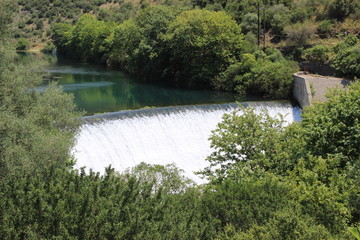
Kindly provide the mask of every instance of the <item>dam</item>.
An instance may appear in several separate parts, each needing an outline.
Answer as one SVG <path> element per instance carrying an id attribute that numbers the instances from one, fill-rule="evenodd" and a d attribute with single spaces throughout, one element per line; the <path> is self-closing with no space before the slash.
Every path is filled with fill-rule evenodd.
<path id="1" fill-rule="evenodd" d="M 212 151 L 208 138 L 221 120 L 223 115 L 240 107 L 236 102 L 226 104 L 196 105 L 190 106 L 167 107 L 115 112 L 106 114 L 84 117 L 84 122 L 77 137 L 77 141 L 73 151 L 74 156 L 77 161 L 75 167 L 80 168 L 84 166 L 89 169 L 103 173 L 105 168 L 110 165 L 120 172 L 144 162 L 151 164 L 159 164 L 163 165 L 173 163 L 185 172 L 185 176 L 200 184 L 206 182 L 193 173 L 203 169 L 208 165 L 206 158 Z M 294 107 L 289 101 L 265 101 L 263 102 L 244 102 L 240 104 L 246 107 L 253 107 L 258 112 L 266 109 L 272 117 L 282 114 L 287 122 L 299 121 L 301 111 L 299 107 Z"/>

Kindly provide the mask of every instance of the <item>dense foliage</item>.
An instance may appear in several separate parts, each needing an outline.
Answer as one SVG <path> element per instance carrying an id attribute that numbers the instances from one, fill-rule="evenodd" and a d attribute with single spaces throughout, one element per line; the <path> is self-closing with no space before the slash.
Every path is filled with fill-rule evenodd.
<path id="1" fill-rule="evenodd" d="M 277 49 L 268 49 L 265 53 L 259 51 L 252 54 L 248 53 L 241 55 L 241 60 L 234 64 L 229 66 L 227 70 L 219 74 L 213 81 L 213 85 L 218 89 L 229 90 L 229 91 L 234 90 L 241 95 L 251 94 L 259 96 L 278 98 L 288 97 L 292 89 L 292 74 L 298 70 L 297 64 L 291 61 L 287 61 Z"/>
<path id="2" fill-rule="evenodd" d="M 336 54 L 332 60 L 332 64 L 335 68 L 337 71 L 346 76 L 356 77 L 360 77 L 360 41 L 353 35 L 349 35 L 345 40 L 345 41 L 338 44 L 334 47 L 334 51 Z"/>
<path id="3" fill-rule="evenodd" d="M 14 6 L 11 0 L 0 0 L 0 204 L 0 238 L 5 239 L 352 239 L 351 231 L 356 236 L 360 220 L 360 124 L 360 83 L 355 83 L 345 91 L 336 90 L 331 92 L 329 101 L 305 109 L 302 122 L 286 125 L 281 117 L 273 119 L 266 113 L 256 113 L 252 108 L 245 108 L 225 116 L 210 138 L 214 151 L 208 158 L 210 166 L 201 173 L 210 180 L 208 184 L 198 186 L 181 176 L 181 171 L 172 165 L 164 166 L 142 164 L 123 174 L 116 173 L 112 168 L 106 168 L 104 176 L 97 173 L 73 170 L 70 151 L 78 124 L 78 116 L 71 98 L 53 84 L 43 93 L 36 88 L 43 80 L 36 65 L 22 65 L 12 53 L 8 35 L 11 25 Z M 88 15 L 83 16 L 75 26 L 64 24 L 54 26 L 56 45 L 74 50 L 81 45 L 80 57 L 111 59 L 125 67 L 137 69 L 148 64 L 179 63 L 185 73 L 183 54 L 189 54 L 189 60 L 198 58 L 188 48 L 210 61 L 217 61 L 217 65 L 205 64 L 203 69 L 195 65 L 190 72 L 192 76 L 206 76 L 210 83 L 223 88 L 230 86 L 240 92 L 268 86 L 268 90 L 276 91 L 266 79 L 274 72 L 278 78 L 288 73 L 291 65 L 275 50 L 247 52 L 242 48 L 243 39 L 236 24 L 225 14 L 199 10 L 179 12 L 167 7 L 146 8 L 135 18 L 120 25 L 99 21 Z M 234 17 L 240 19 L 238 12 L 252 12 L 251 1 L 231 2 L 219 2 L 193 1 L 196 6 L 233 9 Z M 352 36 L 334 48 L 341 58 L 335 56 L 334 63 L 341 65 L 341 59 L 347 59 L 356 66 L 357 39 Z M 340 13 L 344 16 L 354 13 L 356 9 L 348 8 L 348 1 L 335 0 L 330 3 L 341 9 Z M 279 31 L 288 17 L 275 11 L 271 23 Z M 293 1 L 276 1 L 277 9 L 291 8 Z M 321 47 L 307 51 L 314 56 L 322 56 Z M 173 52 L 180 56 L 171 55 L 171 50 L 162 50 L 170 46 L 176 51 L 178 44 L 182 52 Z M 169 69 L 170 75 L 176 76 L 169 64 L 155 69 Z M 188 84 L 197 84 L 198 78 L 193 78 Z M 358 74 L 353 67 L 347 73 Z M 107 51 L 113 47 L 120 52 Z M 326 14 L 335 14 L 327 8 Z M 264 91 L 260 94 L 278 94 Z M 296 16 L 307 13 L 298 12 Z M 342 19 L 338 14 L 334 18 Z"/>
<path id="4" fill-rule="evenodd" d="M 208 87 L 212 79 L 231 64 L 235 62 L 242 50 L 243 37 L 240 30 L 235 21 L 222 12 L 214 12 L 202 10 L 193 10 L 180 13 L 172 8 L 163 6 L 145 8 L 134 18 L 116 26 L 111 23 L 102 22 L 89 15 L 83 15 L 73 27 L 64 24 L 54 25 L 54 41 L 61 53 L 82 59 L 91 59 L 95 60 L 102 59 L 113 65 L 118 65 L 124 69 L 142 76 L 147 79 L 172 80 L 180 85 Z"/>
<path id="5" fill-rule="evenodd" d="M 72 146 L 74 138 L 73 134 L 76 132 L 78 124 L 76 108 L 72 97 L 62 92 L 60 88 L 55 85 L 51 85 L 42 93 L 37 90 L 37 86 L 43 82 L 43 78 L 39 73 L 42 63 L 38 62 L 33 62 L 26 65 L 19 63 L 15 54 L 9 50 L 12 46 L 9 45 L 9 32 L 12 28 L 11 21 L 13 12 L 9 11 L 13 6 L 13 3 L 6 0 L 1 0 L 0 37 L 0 147 L 0 179 L 8 175 L 18 171 L 33 172 L 40 171 L 46 167 L 51 166 L 62 165 L 70 160 L 70 152 L 69 147 Z"/>
<path id="6" fill-rule="evenodd" d="M 320 227 L 317 231 L 322 232 L 321 228 L 325 227 L 332 235 L 345 231 L 348 224 L 359 224 L 360 194 L 359 184 L 360 158 L 359 154 L 360 118 L 360 103 L 359 99 L 360 89 L 360 83 L 355 83 L 347 91 L 337 90 L 332 92 L 329 101 L 306 108 L 301 122 L 285 127 L 281 118 L 273 119 L 266 113 L 258 115 L 251 109 L 245 109 L 224 116 L 223 120 L 210 138 L 212 146 L 215 150 L 207 159 L 212 164 L 201 173 L 206 176 L 216 185 L 231 181 L 245 181 L 247 176 L 254 177 L 256 182 L 263 178 L 268 179 L 276 178 L 278 182 L 291 186 L 289 193 L 291 199 L 298 203 L 301 219 L 309 218 L 309 221 L 314 221 L 312 225 Z M 263 231 L 265 235 L 269 229 L 266 222 L 262 224 L 257 220 L 254 228 L 255 239 L 261 239 L 256 231 Z M 275 218 L 282 216 L 273 212 Z M 346 237 L 344 232 L 338 238 Z M 269 238 L 279 238 L 271 234 Z M 314 238 L 329 238 L 324 236 Z M 248 237 L 252 236 L 249 231 Z"/>
<path id="7" fill-rule="evenodd" d="M 334 46 L 330 48 L 322 45 L 316 45 L 303 51 L 303 59 L 310 62 L 319 64 L 328 63 L 337 71 L 337 75 L 345 77 L 360 77 L 360 43 L 358 38 L 354 35 L 350 34 L 345 39 Z"/>
<path id="8" fill-rule="evenodd" d="M 246 40 L 236 22 L 223 12 L 216 12 L 204 10 L 193 10 L 181 12 L 169 7 L 157 6 L 147 8 L 139 12 L 137 16 L 118 25 L 108 22 L 98 21 L 93 16 L 87 15 L 82 16 L 74 26 L 62 23 L 54 25 L 53 29 L 54 33 L 53 38 L 59 52 L 70 57 L 83 60 L 102 61 L 114 66 L 118 66 L 127 71 L 141 76 L 144 80 L 153 81 L 167 81 L 179 86 L 184 86 L 208 88 L 211 86 L 219 90 L 236 91 L 242 95 L 251 94 L 276 98 L 287 98 L 292 86 L 292 73 L 297 71 L 296 64 L 286 60 L 278 50 L 268 48 L 265 53 L 259 50 L 250 42 Z"/>
<path id="9" fill-rule="evenodd" d="M 181 172 L 174 165 L 163 166 L 142 164 L 123 174 L 115 173 L 113 169 L 107 168 L 104 175 L 92 172 L 76 171 L 64 166 L 55 166 L 48 168 L 40 174 L 12 174 L 0 180 L 0 234 L 1 238 L 24 239 L 56 238 L 61 239 L 264 239 L 352 239 L 348 226 L 356 226 L 360 220 L 360 165 L 358 149 L 359 143 L 359 103 L 360 84 L 354 84 L 347 92 L 341 91 L 333 92 L 329 102 L 318 104 L 306 109 L 302 122 L 285 127 L 282 118 L 272 118 L 266 113 L 256 113 L 249 107 L 224 116 L 210 139 L 215 151 L 208 157 L 211 167 L 202 172 L 211 181 L 206 185 L 198 186 L 181 176 Z"/>

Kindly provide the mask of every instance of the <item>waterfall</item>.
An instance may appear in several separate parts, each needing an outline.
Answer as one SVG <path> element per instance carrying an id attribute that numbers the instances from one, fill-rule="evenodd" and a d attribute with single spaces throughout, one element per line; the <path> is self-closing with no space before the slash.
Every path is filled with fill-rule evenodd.
<path id="1" fill-rule="evenodd" d="M 153 164 L 164 164 L 174 163 L 181 169 L 185 170 L 185 175 L 198 183 L 205 182 L 192 172 L 206 168 L 209 164 L 205 159 L 211 152 L 208 139 L 212 131 L 221 120 L 223 114 L 228 113 L 238 108 L 238 104 L 231 103 L 229 104 L 218 104 L 193 106 L 171 107 L 126 111 L 84 117 L 84 123 L 81 127 L 73 153 L 77 162 L 75 167 L 79 168 L 84 166 L 95 171 L 104 172 L 104 168 L 110 165 L 120 172 L 141 162 Z M 300 108 L 292 106 L 288 101 L 275 101 L 273 102 L 252 102 L 242 103 L 242 105 L 254 107 L 257 111 L 266 108 L 271 116 L 275 116 L 279 113 L 285 116 L 287 122 L 300 121 Z"/>

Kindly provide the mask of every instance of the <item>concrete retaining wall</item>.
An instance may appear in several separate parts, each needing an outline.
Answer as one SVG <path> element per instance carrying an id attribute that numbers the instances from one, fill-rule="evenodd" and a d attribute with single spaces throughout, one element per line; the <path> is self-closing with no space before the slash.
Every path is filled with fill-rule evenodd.
<path id="1" fill-rule="evenodd" d="M 301 108 L 311 105 L 311 100 L 312 98 L 310 86 L 308 81 L 307 81 L 305 77 L 301 76 L 302 73 L 295 73 L 294 76 L 293 96 L 293 97 L 299 104 Z"/>

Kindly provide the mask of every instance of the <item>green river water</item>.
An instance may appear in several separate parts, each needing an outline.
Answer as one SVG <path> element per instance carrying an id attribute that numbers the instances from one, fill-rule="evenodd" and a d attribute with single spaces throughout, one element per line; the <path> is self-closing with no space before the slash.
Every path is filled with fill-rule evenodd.
<path id="1" fill-rule="evenodd" d="M 56 81 L 63 87 L 66 92 L 72 93 L 79 108 L 86 111 L 86 115 L 91 115 L 96 113 L 111 112 L 123 110 L 144 108 L 149 107 L 177 106 L 216 103 L 225 103 L 244 99 L 236 99 L 235 95 L 231 93 L 217 92 L 206 90 L 181 89 L 163 84 L 157 84 L 145 83 L 134 77 L 117 70 L 108 69 L 104 66 L 67 60 L 50 55 L 28 53 L 20 55 L 21 60 L 25 62 L 37 59 L 45 59 L 49 64 L 45 71 L 50 74 L 48 78 L 52 81 Z"/>

